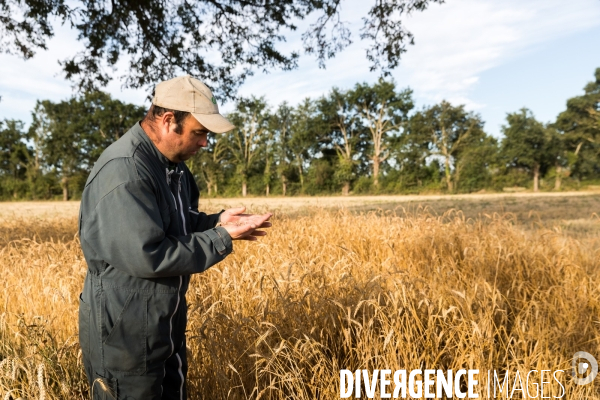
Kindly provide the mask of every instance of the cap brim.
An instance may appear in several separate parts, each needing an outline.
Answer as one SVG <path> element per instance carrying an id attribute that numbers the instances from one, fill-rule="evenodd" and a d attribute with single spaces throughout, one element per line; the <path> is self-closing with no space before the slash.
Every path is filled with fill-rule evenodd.
<path id="1" fill-rule="evenodd" d="M 224 133 L 229 131 L 235 128 L 235 126 L 220 114 L 204 114 L 192 113 L 193 116 L 205 127 L 210 131 L 216 133 Z"/>

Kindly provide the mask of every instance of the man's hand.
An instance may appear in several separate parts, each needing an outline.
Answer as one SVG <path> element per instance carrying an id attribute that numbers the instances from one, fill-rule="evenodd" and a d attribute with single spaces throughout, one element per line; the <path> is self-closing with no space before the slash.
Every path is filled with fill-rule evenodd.
<path id="1" fill-rule="evenodd" d="M 245 240 L 256 241 L 258 236 L 264 236 L 268 233 L 259 229 L 270 228 L 273 225 L 268 221 L 273 214 L 272 213 L 260 214 L 244 214 L 246 207 L 239 207 L 226 210 L 220 216 L 220 225 L 227 230 L 233 240 Z"/>

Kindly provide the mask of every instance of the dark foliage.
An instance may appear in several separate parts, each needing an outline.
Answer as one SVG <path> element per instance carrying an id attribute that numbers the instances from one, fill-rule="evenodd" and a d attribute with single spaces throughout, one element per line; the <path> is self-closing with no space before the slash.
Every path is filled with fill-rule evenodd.
<path id="1" fill-rule="evenodd" d="M 287 0 L 273 1 L 221 0 L 151 1 L 117 0 L 0 0 L 0 50 L 30 58 L 39 50 L 46 49 L 47 40 L 53 36 L 55 24 L 60 23 L 72 26 L 78 33 L 78 40 L 84 43 L 86 49 L 60 62 L 67 77 L 83 90 L 89 91 L 104 86 L 112 79 L 113 71 L 118 62 L 123 59 L 128 63 L 127 73 L 121 78 L 126 87 L 147 87 L 181 73 L 187 73 L 197 77 L 216 89 L 218 94 L 231 97 L 242 82 L 256 70 L 291 69 L 296 68 L 300 48 L 291 49 L 280 45 L 289 33 L 296 30 L 299 22 L 309 17 L 316 19 L 302 35 L 304 52 L 315 55 L 321 67 L 325 67 L 325 62 L 352 42 L 350 30 L 340 17 L 343 0 Z M 384 75 L 397 66 L 408 44 L 413 44 L 413 35 L 401 24 L 401 17 L 412 12 L 425 10 L 430 2 L 443 4 L 443 0 L 376 0 L 364 20 L 360 38 L 368 42 L 366 56 L 371 62 L 371 70 L 381 70 Z"/>

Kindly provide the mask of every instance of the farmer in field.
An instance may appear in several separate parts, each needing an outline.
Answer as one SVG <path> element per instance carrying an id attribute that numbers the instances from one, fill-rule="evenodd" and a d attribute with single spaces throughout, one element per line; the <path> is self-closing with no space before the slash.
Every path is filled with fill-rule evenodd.
<path id="1" fill-rule="evenodd" d="M 244 208 L 236 208 L 209 215 L 198 211 L 199 189 L 184 162 L 206 145 L 208 132 L 223 133 L 235 127 L 219 113 L 212 92 L 201 82 L 187 75 L 159 83 L 156 87 L 151 107 L 144 119 L 104 151 L 96 163 L 87 181 L 82 197 L 79 221 L 79 235 L 88 270 L 80 300 L 79 321 L 79 336 L 85 370 L 95 398 L 102 398 L 108 390 L 116 399 L 186 399 L 186 340 L 185 335 L 187 312 L 185 297 L 191 274 L 202 272 L 222 260 L 232 252 L 232 240 L 256 240 L 267 233 L 259 228 L 270 228 L 270 213 L 259 215 L 243 214 Z"/>

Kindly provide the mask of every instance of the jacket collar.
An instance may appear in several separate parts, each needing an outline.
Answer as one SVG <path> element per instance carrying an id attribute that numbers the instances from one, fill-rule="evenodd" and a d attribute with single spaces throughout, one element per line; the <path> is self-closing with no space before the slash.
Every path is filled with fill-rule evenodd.
<path id="1" fill-rule="evenodd" d="M 145 147 L 152 155 L 156 157 L 161 164 L 166 168 L 168 168 L 169 164 L 173 164 L 161 153 L 143 129 L 140 124 L 140 122 L 137 122 L 132 129 L 135 136 L 136 136 L 141 140 Z"/>

